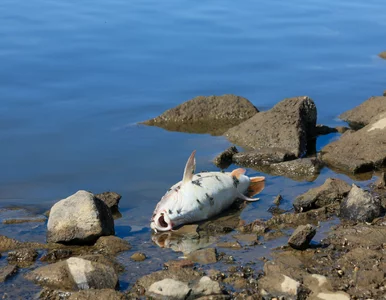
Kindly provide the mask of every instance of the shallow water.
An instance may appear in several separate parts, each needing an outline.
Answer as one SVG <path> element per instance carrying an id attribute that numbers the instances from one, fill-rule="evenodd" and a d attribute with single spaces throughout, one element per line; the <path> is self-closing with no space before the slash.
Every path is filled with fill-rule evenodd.
<path id="1" fill-rule="evenodd" d="M 385 50 L 384 40 L 386 7 L 383 0 L 355 1 L 250 1 L 182 1 L 122 0 L 102 1 L 2 0 L 0 4 L 0 171 L 0 208 L 11 205 L 26 207 L 40 214 L 57 201 L 83 188 L 97 193 L 110 190 L 121 193 L 120 211 L 124 217 L 116 221 L 117 235 L 133 242 L 135 248 L 147 250 L 154 256 L 176 257 L 170 250 L 161 250 L 152 244 L 149 231 L 149 219 L 156 203 L 170 186 L 181 179 L 185 161 L 193 149 L 197 149 L 197 170 L 216 170 L 210 159 L 230 145 L 223 137 L 169 132 L 158 128 L 135 125 L 140 121 L 159 115 L 163 111 L 195 96 L 232 93 L 246 97 L 260 109 L 268 109 L 285 97 L 308 95 L 314 99 L 318 110 L 318 122 L 333 126 L 344 124 L 336 118 L 340 113 L 357 105 L 372 95 L 379 95 L 386 87 L 386 62 L 377 57 L 377 53 Z M 248 221 L 258 217 L 269 218 L 267 210 L 278 193 L 284 196 L 283 208 L 289 209 L 295 196 L 333 176 L 352 181 L 348 177 L 324 168 L 316 182 L 298 182 L 281 177 L 267 175 L 267 185 L 258 202 L 249 204 L 240 216 Z M 19 239 L 44 241 L 45 223 L 0 226 L 0 233 Z M 338 135 L 320 137 L 317 145 L 319 149 Z M 135 276 L 128 276 L 123 281 L 128 286 Z M 256 171 L 248 170 L 249 175 L 255 175 Z"/>

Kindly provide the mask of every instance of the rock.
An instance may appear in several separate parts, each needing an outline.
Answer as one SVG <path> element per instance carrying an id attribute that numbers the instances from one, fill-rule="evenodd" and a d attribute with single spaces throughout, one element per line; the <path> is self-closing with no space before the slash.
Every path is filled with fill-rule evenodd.
<path id="1" fill-rule="evenodd" d="M 47 247 L 47 245 L 33 242 L 24 242 L 24 243 L 11 238 L 5 237 L 7 236 L 0 235 L 0 253 L 3 252 L 16 249 L 24 248 L 43 249 Z"/>
<path id="2" fill-rule="evenodd" d="M 277 163 L 292 160 L 296 158 L 295 155 L 285 150 L 277 148 L 265 148 L 257 150 L 238 153 L 233 155 L 233 163 L 242 166 L 248 167 L 261 166 L 265 166 L 269 165 L 273 163 Z"/>
<path id="3" fill-rule="evenodd" d="M 379 56 L 380 57 L 384 59 L 386 59 L 386 51 L 384 51 L 380 53 Z"/>
<path id="4" fill-rule="evenodd" d="M 95 289 L 77 291 L 75 292 L 63 291 L 57 290 L 43 289 L 39 295 L 39 299 L 44 300 L 91 300 L 98 299 L 119 300 L 123 300 L 127 299 L 124 294 L 113 289 L 105 289 L 93 290 Z"/>
<path id="5" fill-rule="evenodd" d="M 0 283 L 1 283 L 5 281 L 14 275 L 18 271 L 18 267 L 14 265 L 8 265 L 4 267 L 1 267 L 0 270 Z"/>
<path id="6" fill-rule="evenodd" d="M 121 198 L 121 195 L 117 194 L 119 193 L 111 192 L 103 192 L 105 193 L 97 194 L 96 193 L 95 198 L 99 199 L 105 203 L 110 209 L 118 209 L 118 205 Z"/>
<path id="7" fill-rule="evenodd" d="M 328 178 L 323 185 L 309 190 L 305 193 L 297 197 L 294 202 L 293 205 L 296 211 L 300 212 L 304 212 L 313 209 L 319 208 L 328 205 L 336 203 L 340 203 L 344 197 L 346 197 L 351 189 L 351 186 L 343 180 L 332 178 Z"/>
<path id="8" fill-rule="evenodd" d="M 137 252 L 133 254 L 130 258 L 135 261 L 139 262 L 140 261 L 144 261 L 146 259 L 146 255 L 145 254 L 140 252 Z"/>
<path id="9" fill-rule="evenodd" d="M 56 289 L 73 290 L 96 289 L 115 289 L 118 283 L 118 277 L 114 269 L 110 266 L 78 257 L 73 257 L 63 261 L 62 261 L 38 268 L 27 274 L 26 273 L 26 278 L 40 285 L 50 288 Z"/>
<path id="10" fill-rule="evenodd" d="M 47 227 L 47 242 L 55 242 L 79 244 L 91 243 L 96 241 L 101 236 L 115 234 L 114 225 L 114 221 L 110 210 L 104 202 L 94 197 L 94 195 L 85 191 L 79 191 L 71 196 L 56 203 L 51 209 Z"/>
<path id="11" fill-rule="evenodd" d="M 344 126 L 339 126 L 335 127 L 335 128 L 337 132 L 342 134 L 349 130 L 349 128 Z"/>
<path id="12" fill-rule="evenodd" d="M 339 169 L 345 172 L 356 173 L 366 172 L 386 166 L 386 145 L 385 141 L 386 131 L 386 113 L 383 113 L 373 119 L 370 124 L 361 129 L 356 132 L 342 135 L 340 139 L 329 144 L 324 147 L 321 152 L 323 161 L 334 168 Z"/>
<path id="13" fill-rule="evenodd" d="M 131 247 L 130 243 L 118 237 L 114 236 L 101 236 L 97 241 L 94 246 L 98 249 L 100 253 L 105 254 L 114 255 L 120 252 L 127 251 L 131 249 Z"/>
<path id="14" fill-rule="evenodd" d="M 257 235 L 262 235 L 268 231 L 268 228 L 264 221 L 258 219 L 246 225 L 239 227 L 238 230 L 239 231 L 242 233 L 254 233 Z"/>
<path id="15" fill-rule="evenodd" d="M 323 163 L 317 158 L 302 158 L 280 163 L 271 164 L 268 169 L 270 174 L 278 176 L 283 176 L 288 177 L 295 180 L 301 181 L 305 180 L 310 181 L 314 181 L 317 177 L 319 175 L 320 171 L 323 167 Z"/>
<path id="16" fill-rule="evenodd" d="M 350 127 L 355 128 L 353 129 L 358 129 L 367 125 L 371 122 L 373 118 L 382 113 L 386 111 L 386 96 L 374 96 L 376 97 L 371 97 L 367 100 L 358 106 L 350 110 L 345 112 L 339 116 L 339 118 L 349 123 Z"/>
<path id="17" fill-rule="evenodd" d="M 70 257 L 72 255 L 72 251 L 68 249 L 52 249 L 54 250 L 50 250 L 44 255 L 40 258 L 40 261 L 55 262 L 59 260 L 65 259 Z"/>
<path id="18" fill-rule="evenodd" d="M 192 293 L 195 299 L 199 298 L 197 297 L 207 296 L 211 295 L 222 294 L 222 291 L 220 286 L 219 283 L 213 280 L 209 277 L 207 276 L 203 276 L 192 288 Z"/>
<path id="19" fill-rule="evenodd" d="M 262 290 L 261 292 L 262 296 L 267 296 L 264 294 L 268 293 L 274 296 L 284 296 L 295 297 L 293 299 L 305 299 L 307 298 L 302 298 L 309 293 L 301 293 L 302 294 L 306 294 L 302 296 L 298 294 L 302 291 L 302 286 L 300 282 L 293 279 L 285 275 L 279 274 L 276 276 L 265 276 L 259 280 L 259 286 Z"/>
<path id="20" fill-rule="evenodd" d="M 194 262 L 190 260 L 184 259 L 182 260 L 172 260 L 165 263 L 164 264 L 165 267 L 169 269 L 176 269 L 187 268 L 191 268 L 194 266 Z"/>
<path id="21" fill-rule="evenodd" d="M 258 111 L 249 100 L 242 97 L 228 94 L 220 96 L 199 96 L 165 112 L 157 117 L 143 122 L 143 124 L 160 127 L 168 130 L 175 131 L 198 133 L 209 133 L 217 135 L 221 135 L 228 129 L 255 115 Z"/>
<path id="22" fill-rule="evenodd" d="M 370 222 L 381 215 L 381 203 L 379 199 L 371 194 L 369 191 L 366 191 L 353 184 L 350 192 L 345 200 L 341 204 L 340 213 L 340 217 L 351 220 L 363 222 Z"/>
<path id="23" fill-rule="evenodd" d="M 15 219 L 7 219 L 2 221 L 3 224 L 16 224 L 29 223 L 40 222 L 44 222 L 47 220 L 44 218 L 19 218 Z"/>
<path id="24" fill-rule="evenodd" d="M 282 198 L 282 197 L 279 193 L 275 198 L 273 202 L 275 205 L 279 206 L 281 202 Z"/>
<path id="25" fill-rule="evenodd" d="M 230 141 L 245 148 L 257 150 L 268 148 L 280 148 L 287 152 L 292 153 L 294 156 L 299 157 L 307 153 L 308 141 L 314 138 L 315 134 L 316 116 L 317 116 L 315 104 L 309 97 L 296 97 L 283 100 L 270 110 L 263 112 L 257 114 L 248 120 L 233 128 L 227 131 L 225 135 Z"/>
<path id="26" fill-rule="evenodd" d="M 8 261 L 14 263 L 31 263 L 35 261 L 38 255 L 38 253 L 36 250 L 28 248 L 23 248 L 21 249 L 12 251 L 8 253 Z"/>
<path id="27" fill-rule="evenodd" d="M 319 124 L 317 124 L 315 129 L 316 131 L 316 135 L 326 135 L 331 133 L 335 133 L 339 131 L 335 128 L 332 128 L 325 125 Z"/>
<path id="28" fill-rule="evenodd" d="M 386 96 L 386 89 L 383 93 L 383 96 Z"/>
<path id="29" fill-rule="evenodd" d="M 223 242 L 217 243 L 217 247 L 222 248 L 229 248 L 236 249 L 240 249 L 243 247 L 236 241 L 232 241 L 234 242 Z"/>
<path id="30" fill-rule="evenodd" d="M 207 248 L 205 249 L 197 250 L 193 252 L 190 253 L 187 258 L 188 259 L 194 262 L 196 262 L 200 264 L 209 264 L 217 262 L 217 253 L 215 248 Z"/>
<path id="31" fill-rule="evenodd" d="M 385 188 L 386 188 L 386 172 L 382 172 L 378 179 L 375 183 L 375 186 L 380 189 Z"/>
<path id="32" fill-rule="evenodd" d="M 160 281 L 154 283 L 149 287 L 148 292 L 147 294 L 150 296 L 154 294 L 160 296 L 175 299 L 186 299 L 187 295 L 189 294 L 191 290 L 186 283 L 172 279 L 167 278 Z"/>
<path id="33" fill-rule="evenodd" d="M 293 248 L 299 250 L 305 250 L 309 245 L 309 244 L 316 233 L 316 231 L 315 227 L 309 224 L 305 225 L 302 225 L 298 226 L 291 236 L 288 241 L 288 244 Z"/>
<path id="34" fill-rule="evenodd" d="M 233 146 L 231 147 L 230 147 L 223 152 L 219 154 L 219 155 L 215 157 L 213 163 L 218 167 L 221 169 L 225 169 L 229 167 L 232 163 L 232 158 L 234 154 L 238 153 L 237 147 Z"/>

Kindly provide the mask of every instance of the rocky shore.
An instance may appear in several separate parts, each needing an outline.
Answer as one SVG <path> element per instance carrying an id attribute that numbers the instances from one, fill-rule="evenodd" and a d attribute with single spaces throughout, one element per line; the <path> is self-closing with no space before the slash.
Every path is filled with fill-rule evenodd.
<path id="1" fill-rule="evenodd" d="M 366 187 L 337 178 L 328 178 L 322 185 L 315 187 L 292 199 L 293 209 L 289 211 L 281 208 L 281 196 L 276 197 L 272 206 L 272 217 L 247 223 L 240 218 L 240 212 L 246 203 L 238 202 L 231 210 L 212 220 L 193 225 L 186 225 L 173 232 L 153 234 L 149 238 L 160 250 L 168 247 L 179 254 L 171 260 L 159 255 L 160 267 L 155 271 L 138 278 L 124 287 L 120 281 L 123 273 L 127 272 L 120 258 L 121 253 L 129 253 L 132 270 L 141 269 L 149 259 L 146 251 L 116 236 L 114 216 L 118 213 L 120 194 L 109 192 L 95 195 L 86 191 L 80 191 L 54 204 L 46 216 L 33 216 L 3 220 L 8 227 L 24 222 L 46 222 L 46 243 L 24 242 L 0 235 L 0 298 L 13 299 L 8 290 L 1 292 L 1 287 L 12 285 L 15 278 L 39 286 L 39 293 L 34 297 L 41 299 L 362 299 L 386 299 L 386 161 L 386 96 L 373 97 L 339 117 L 349 124 L 350 128 L 331 128 L 317 123 L 317 108 L 312 99 L 306 96 L 284 99 L 269 110 L 260 113 L 246 98 L 231 95 L 195 98 L 143 123 L 172 130 L 223 135 L 235 145 L 218 155 L 213 161 L 219 168 L 226 169 L 231 163 L 278 176 L 284 176 L 300 181 L 314 181 L 325 167 L 355 177 L 364 173 L 374 175 L 379 179 Z M 318 152 L 315 145 L 318 135 L 334 133 L 337 137 Z M 280 246 L 267 251 L 268 255 L 256 255 L 254 248 L 267 245 L 271 240 L 277 240 Z M 324 223 L 331 227 L 322 240 L 316 238 Z M 237 261 L 232 253 L 244 252 L 249 261 Z"/>

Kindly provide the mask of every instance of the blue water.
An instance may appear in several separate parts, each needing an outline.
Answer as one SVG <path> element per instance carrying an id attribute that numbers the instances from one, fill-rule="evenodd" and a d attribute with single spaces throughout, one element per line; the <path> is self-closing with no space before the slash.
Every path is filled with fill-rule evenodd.
<path id="1" fill-rule="evenodd" d="M 198 170 L 216 170 L 210 160 L 230 144 L 222 137 L 169 132 L 162 129 L 135 125 L 140 121 L 153 117 L 174 106 L 195 96 L 231 93 L 246 97 L 261 109 L 268 109 L 285 97 L 308 95 L 314 99 L 318 110 L 318 122 L 328 125 L 345 125 L 336 118 L 340 113 L 357 105 L 372 95 L 380 95 L 386 88 L 386 62 L 376 55 L 386 49 L 386 6 L 384 0 L 350 0 L 338 1 L 326 0 L 196 1 L 112 0 L 106 1 L 0 0 L 0 206 L 15 205 L 30 205 L 44 211 L 57 201 L 82 188 L 96 193 L 111 190 L 123 195 L 120 205 L 123 217 L 115 223 L 121 237 L 129 236 L 134 229 L 147 232 L 148 221 L 155 205 L 168 188 L 181 178 L 185 162 L 192 150 L 197 149 Z M 325 169 L 314 183 L 300 183 L 281 177 L 267 176 L 267 187 L 261 196 L 261 201 L 249 206 L 243 213 L 246 218 L 269 215 L 266 211 L 275 195 L 282 193 L 288 208 L 296 195 L 323 182 L 329 176 L 346 177 Z M 336 136 L 327 136 L 317 142 L 321 147 Z M 2 228 L 9 234 L 16 231 Z"/>

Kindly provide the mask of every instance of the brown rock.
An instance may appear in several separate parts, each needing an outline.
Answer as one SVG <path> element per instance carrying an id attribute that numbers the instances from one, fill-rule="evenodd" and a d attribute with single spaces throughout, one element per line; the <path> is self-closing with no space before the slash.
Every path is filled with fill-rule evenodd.
<path id="1" fill-rule="evenodd" d="M 309 224 L 305 225 L 302 225 L 298 226 L 291 236 L 288 241 L 288 244 L 293 248 L 299 250 L 305 250 L 309 245 L 309 244 L 316 233 L 316 228 L 313 226 Z"/>
<path id="2" fill-rule="evenodd" d="M 236 147 L 235 146 L 231 146 L 223 152 L 219 154 L 219 155 L 215 157 L 213 163 L 218 167 L 221 169 L 225 169 L 229 167 L 232 163 L 232 158 L 234 154 L 238 153 L 238 151 Z"/>
<path id="3" fill-rule="evenodd" d="M 328 126 L 320 124 L 317 124 L 316 127 L 316 135 L 326 135 L 328 134 L 337 132 L 337 130 L 336 128 L 332 128 Z"/>
<path id="4" fill-rule="evenodd" d="M 11 277 L 18 271 L 18 267 L 14 265 L 8 265 L 4 267 L 1 267 L 0 270 L 0 283 L 5 281 Z"/>
<path id="5" fill-rule="evenodd" d="M 382 51 L 384 52 L 379 53 L 379 57 L 384 58 L 382 59 L 386 59 L 386 51 Z"/>
<path id="6" fill-rule="evenodd" d="M 194 266 L 194 262 L 190 260 L 184 259 L 182 260 L 172 260 L 165 263 L 164 264 L 165 267 L 169 269 L 176 269 L 187 268 L 191 268 Z"/>
<path id="7" fill-rule="evenodd" d="M 35 261 L 38 255 L 37 251 L 33 249 L 27 248 L 22 248 L 22 249 L 11 251 L 8 254 L 8 261 L 14 263 L 31 263 Z"/>
<path id="8" fill-rule="evenodd" d="M 118 237 L 114 236 L 101 236 L 97 241 L 94 246 L 98 249 L 100 253 L 112 255 L 114 255 L 120 252 L 127 251 L 131 249 L 131 247 L 130 243 Z"/>
<path id="9" fill-rule="evenodd" d="M 97 194 L 94 196 L 99 199 L 105 203 L 110 209 L 118 209 L 118 205 L 121 198 L 121 195 L 117 194 L 119 193 L 111 192 L 103 192 L 105 193 Z"/>
<path id="10" fill-rule="evenodd" d="M 143 261 L 147 258 L 145 254 L 140 252 L 137 252 L 133 254 L 130 258 L 135 261 L 140 262 L 138 261 Z"/>
<path id="11" fill-rule="evenodd" d="M 248 167 L 263 166 L 267 166 L 274 163 L 278 163 L 295 159 L 297 157 L 289 151 L 278 148 L 264 148 L 262 149 L 238 153 L 233 155 L 233 163 L 241 166 Z"/>
<path id="12" fill-rule="evenodd" d="M 188 259 L 192 261 L 196 262 L 200 264 L 209 264 L 217 262 L 217 253 L 215 248 L 207 248 L 205 249 L 197 250 L 189 254 L 187 258 Z"/>
<path id="13" fill-rule="evenodd" d="M 243 247 L 236 241 L 232 241 L 234 242 L 223 242 L 217 243 L 217 247 L 222 248 L 229 248 L 236 249 L 240 249 Z"/>
<path id="14" fill-rule="evenodd" d="M 56 261 L 68 258 L 72 255 L 72 251 L 69 249 L 52 249 L 54 250 L 50 250 L 44 255 L 40 258 L 40 261 L 56 262 Z"/>
<path id="15" fill-rule="evenodd" d="M 257 150 L 267 148 L 280 148 L 291 153 L 297 157 L 299 157 L 307 152 L 308 141 L 315 137 L 316 113 L 316 108 L 314 102 L 308 97 L 297 97 L 283 100 L 273 107 L 271 110 L 259 113 L 254 116 L 250 119 L 227 131 L 225 135 L 230 141 L 245 148 Z"/>

